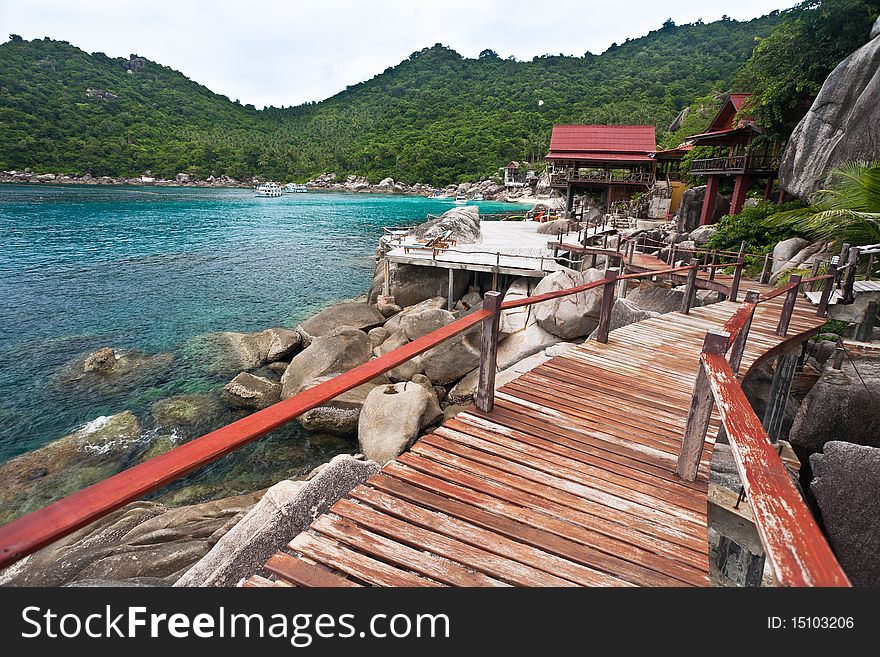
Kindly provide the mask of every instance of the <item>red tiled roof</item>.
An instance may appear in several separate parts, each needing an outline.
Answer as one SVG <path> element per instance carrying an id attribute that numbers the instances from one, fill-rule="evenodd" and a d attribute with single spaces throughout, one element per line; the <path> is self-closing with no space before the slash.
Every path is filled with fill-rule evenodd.
<path id="1" fill-rule="evenodd" d="M 549 149 L 552 153 L 567 152 L 582 152 L 595 151 L 617 153 L 639 153 L 645 155 L 656 150 L 656 139 L 654 126 L 586 125 L 554 125 Z"/>
<path id="2" fill-rule="evenodd" d="M 749 93 L 739 93 L 735 94 L 731 93 L 730 96 L 730 100 L 733 105 L 735 110 L 738 112 L 741 108 L 744 102 L 751 94 Z"/>
<path id="3" fill-rule="evenodd" d="M 546 155 L 546 159 L 576 160 L 583 161 L 594 161 L 598 162 L 609 161 L 641 162 L 645 161 L 649 162 L 653 159 L 645 153 L 616 153 L 597 151 L 552 151 Z"/>

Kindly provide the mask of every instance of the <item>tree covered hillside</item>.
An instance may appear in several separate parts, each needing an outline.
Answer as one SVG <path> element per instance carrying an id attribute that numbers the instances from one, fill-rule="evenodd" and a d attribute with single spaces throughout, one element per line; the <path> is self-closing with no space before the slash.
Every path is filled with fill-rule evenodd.
<path id="1" fill-rule="evenodd" d="M 545 154 L 552 124 L 562 122 L 653 123 L 662 141 L 674 116 L 694 101 L 728 89 L 734 76 L 749 58 L 758 37 L 767 37 L 781 21 L 777 12 L 745 23 L 730 20 L 676 26 L 670 21 L 646 36 L 613 46 L 600 55 L 538 57 L 528 62 L 506 60 L 487 50 L 477 59 L 466 59 L 439 44 L 415 53 L 397 66 L 324 101 L 291 108 L 258 110 L 229 101 L 166 67 L 138 57 L 112 59 L 100 53 L 90 55 L 63 41 L 13 39 L 0 46 L 0 168 L 102 175 L 135 175 L 147 170 L 166 177 L 183 171 L 202 176 L 226 174 L 238 178 L 256 174 L 277 179 L 303 179 L 328 171 L 442 184 L 494 174 L 507 160 Z"/>

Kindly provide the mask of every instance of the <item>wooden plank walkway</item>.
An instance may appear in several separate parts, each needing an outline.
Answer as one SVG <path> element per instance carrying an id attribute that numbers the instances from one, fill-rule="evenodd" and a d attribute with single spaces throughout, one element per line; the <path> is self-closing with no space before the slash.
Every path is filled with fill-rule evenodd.
<path id="1" fill-rule="evenodd" d="M 266 564 L 264 572 L 247 579 L 244 586 L 707 586 L 709 582 L 707 499 L 709 463 L 719 422 L 713 417 L 696 482 L 684 481 L 673 474 L 706 330 L 720 328 L 740 304 L 727 301 L 693 309 L 689 315 L 671 313 L 612 331 L 607 345 L 592 341 L 576 346 L 500 388 L 492 412 L 484 413 L 471 406 L 428 435 L 336 504 Z M 757 306 L 741 371 L 788 344 L 775 333 L 783 296 Z M 788 337 L 812 334 L 824 323 L 807 300 L 798 300 Z M 771 288 L 744 281 L 742 290 Z"/>

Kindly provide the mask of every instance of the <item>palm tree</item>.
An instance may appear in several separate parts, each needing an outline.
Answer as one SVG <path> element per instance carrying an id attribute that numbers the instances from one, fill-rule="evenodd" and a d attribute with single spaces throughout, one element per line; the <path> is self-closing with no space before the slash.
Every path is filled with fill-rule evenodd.
<path id="1" fill-rule="evenodd" d="M 833 241 L 838 245 L 845 242 L 855 246 L 880 243 L 880 162 L 850 162 L 833 169 L 830 175 L 829 188 L 816 191 L 810 206 L 771 215 L 764 220 L 767 227 L 786 228 L 810 235 L 813 239 Z"/>

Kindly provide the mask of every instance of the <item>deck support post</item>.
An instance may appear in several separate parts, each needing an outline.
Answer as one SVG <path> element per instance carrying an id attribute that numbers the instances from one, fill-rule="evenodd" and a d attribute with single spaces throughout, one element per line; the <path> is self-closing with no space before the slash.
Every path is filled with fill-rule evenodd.
<path id="1" fill-rule="evenodd" d="M 817 276 L 820 268 L 822 261 L 818 258 L 813 261 L 808 278 L 813 278 Z M 813 281 L 809 284 L 809 288 L 805 288 L 805 293 L 807 290 L 811 291 L 815 290 L 818 281 Z"/>
<path id="2" fill-rule="evenodd" d="M 734 373 L 738 374 L 749 333 L 754 313 L 754 307 L 751 314 L 741 330 L 731 345 L 729 355 L 728 361 Z M 757 304 L 760 295 L 760 291 L 750 290 L 745 295 L 744 303 L 748 303 Z"/>
<path id="3" fill-rule="evenodd" d="M 383 291 L 384 296 L 390 296 L 390 263 L 388 259 L 384 257 L 383 262 L 383 272 L 384 274 Z"/>
<path id="4" fill-rule="evenodd" d="M 713 266 L 718 264 L 718 256 L 716 250 L 712 250 L 709 264 L 713 265 L 709 270 L 709 280 L 714 282 L 716 275 L 717 267 Z"/>
<path id="5" fill-rule="evenodd" d="M 454 302 L 454 269 L 450 268 L 448 271 L 448 293 L 447 308 L 449 312 L 453 312 Z"/>
<path id="6" fill-rule="evenodd" d="M 825 281 L 817 311 L 817 316 L 824 317 L 828 315 L 828 307 L 834 287 L 837 275 L 837 266 L 833 262 L 829 264 L 827 272 L 828 277 Z"/>
<path id="7" fill-rule="evenodd" d="M 776 332 L 777 335 L 784 337 L 787 333 L 793 310 L 800 292 L 800 285 L 801 275 L 795 274 L 790 277 L 790 282 L 796 285 L 790 289 L 786 295 Z"/>
<path id="8" fill-rule="evenodd" d="M 776 368 L 771 385 L 770 397 L 763 418 L 762 423 L 772 443 L 776 444 L 782 424 L 794 374 L 799 356 L 795 353 L 784 353 L 777 357 Z"/>
<path id="9" fill-rule="evenodd" d="M 842 293 L 843 297 L 840 303 L 845 304 L 851 304 L 855 301 L 854 290 L 854 286 L 858 262 L 860 251 L 858 247 L 851 247 L 848 252 L 847 263 L 848 267 L 845 272 L 841 282 Z"/>
<path id="10" fill-rule="evenodd" d="M 483 320 L 482 330 L 479 373 L 478 385 L 475 397 L 475 406 L 484 413 L 492 410 L 494 403 L 494 392 L 496 372 L 497 352 L 501 311 L 502 295 L 496 291 L 489 291 L 483 297 L 483 309 L 492 311 L 492 315 Z"/>
<path id="11" fill-rule="evenodd" d="M 687 420 L 682 438 L 682 442 L 675 473 L 685 480 L 694 481 L 698 473 L 701 457 L 714 403 L 714 396 L 703 363 L 701 359 Z M 726 353 L 730 335 L 726 332 L 717 330 L 709 330 L 705 336 L 702 352 L 722 355 Z"/>
<path id="12" fill-rule="evenodd" d="M 742 272 L 744 265 L 744 255 L 739 255 L 735 266 L 732 284 L 731 285 L 731 291 L 730 300 L 736 303 L 741 280 Z"/>
<path id="13" fill-rule="evenodd" d="M 673 243 L 670 247 L 669 256 L 669 263 L 667 263 L 671 266 L 674 266 L 677 247 L 677 245 Z"/>
<path id="14" fill-rule="evenodd" d="M 608 268 L 605 273 L 605 278 L 606 282 L 603 287 L 601 307 L 599 322 L 596 332 L 596 338 L 599 343 L 607 343 L 614 300 L 614 293 L 616 280 L 618 276 L 618 270 L 614 268 Z"/>
<path id="15" fill-rule="evenodd" d="M 874 265 L 874 259 L 875 255 L 872 251 L 869 255 L 867 263 L 867 267 L 866 271 L 865 280 L 868 281 L 872 280 L 873 271 Z"/>
<path id="16" fill-rule="evenodd" d="M 687 276 L 687 280 L 680 310 L 682 314 L 688 314 L 694 302 L 696 291 L 696 281 L 698 273 L 698 269 L 697 266 L 692 266 L 692 268 L 688 270 Z"/>

